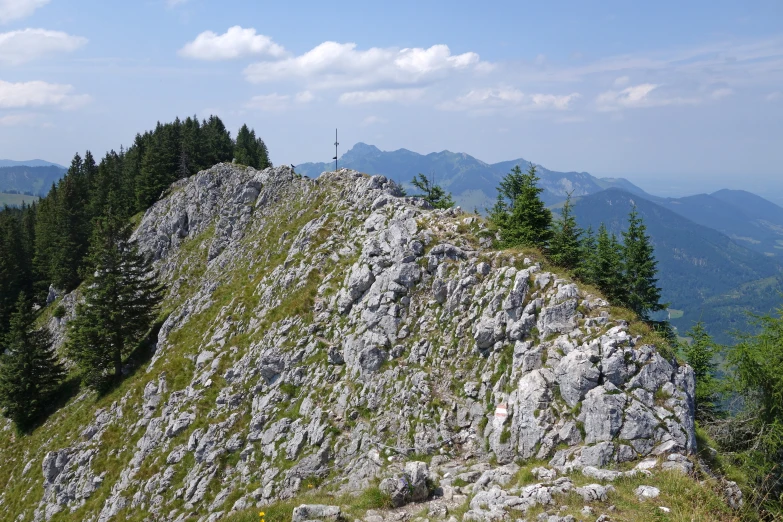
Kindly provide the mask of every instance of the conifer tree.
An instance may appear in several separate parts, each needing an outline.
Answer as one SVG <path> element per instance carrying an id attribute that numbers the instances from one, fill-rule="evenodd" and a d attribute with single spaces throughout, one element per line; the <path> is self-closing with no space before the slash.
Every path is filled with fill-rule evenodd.
<path id="1" fill-rule="evenodd" d="M 259 136 L 256 140 L 256 147 L 258 159 L 258 164 L 256 168 L 260 169 L 264 169 L 273 166 L 271 161 L 270 161 L 268 149 L 263 140 Z"/>
<path id="2" fill-rule="evenodd" d="M 707 332 L 703 324 L 700 320 L 685 334 L 691 338 L 691 342 L 681 344 L 681 351 L 686 361 L 693 369 L 696 382 L 695 398 L 696 406 L 696 417 L 700 420 L 707 420 L 713 418 L 717 412 L 718 394 L 717 365 L 714 360 L 720 349 Z"/>
<path id="3" fill-rule="evenodd" d="M 44 408 L 52 393 L 60 385 L 65 373 L 53 349 L 49 332 L 45 328 L 35 329 L 35 319 L 32 309 L 32 302 L 23 292 L 18 298 L 16 313 L 12 316 L 10 330 L 5 339 L 6 350 L 0 357 L 0 407 L 6 417 L 12 419 L 21 430 L 27 429 Z"/>
<path id="4" fill-rule="evenodd" d="M 596 284 L 594 279 L 596 272 L 595 268 L 596 258 L 596 239 L 591 224 L 584 232 L 579 244 L 579 255 L 580 261 L 574 269 L 576 277 L 582 281 L 592 284 Z"/>
<path id="5" fill-rule="evenodd" d="M 500 230 L 502 242 L 509 246 L 529 245 L 547 248 L 552 235 L 551 225 L 552 221 L 551 213 L 539 196 L 544 190 L 538 186 L 538 178 L 535 165 L 531 164 L 527 172 L 523 174 L 517 165 L 507 177 L 501 183 L 501 194 L 514 197 L 509 210 L 503 220 L 504 225 Z"/>
<path id="6" fill-rule="evenodd" d="M 83 371 L 88 384 L 96 389 L 111 381 L 121 379 L 123 359 L 147 334 L 155 318 L 162 294 L 149 259 L 138 252 L 137 246 L 130 242 L 131 228 L 128 223 L 118 218 L 110 207 L 106 217 L 96 221 L 88 259 L 90 271 L 84 286 L 84 302 L 78 305 L 76 318 L 69 323 L 70 333 L 67 348 L 69 353 Z"/>
<path id="7" fill-rule="evenodd" d="M 570 269 L 574 269 L 578 267 L 582 258 L 582 251 L 580 247 L 583 231 L 578 227 L 575 216 L 572 211 L 571 198 L 571 194 L 569 193 L 561 212 L 561 219 L 556 225 L 549 246 L 549 256 L 552 262 L 562 267 Z"/>
<path id="8" fill-rule="evenodd" d="M 10 210 L 7 209 L 0 214 L 0 338 L 7 330 L 10 318 L 16 307 L 17 297 L 24 288 L 26 267 L 25 263 L 23 245 L 21 241 L 21 228 L 18 219 Z"/>
<path id="9" fill-rule="evenodd" d="M 418 197 L 430 203 L 434 208 L 443 209 L 454 207 L 454 202 L 451 194 L 445 191 L 442 187 L 431 181 L 428 177 L 423 174 L 419 173 L 410 183 L 423 193 L 412 197 Z"/>
<path id="10" fill-rule="evenodd" d="M 240 129 L 237 134 L 236 142 L 234 150 L 234 161 L 238 164 L 255 167 L 259 161 L 256 154 L 255 155 L 256 149 L 255 136 L 245 123 Z"/>
<path id="11" fill-rule="evenodd" d="M 230 135 L 222 121 L 216 116 L 210 116 L 208 120 L 203 121 L 201 128 L 201 145 L 203 152 L 203 163 L 200 168 L 208 168 L 222 162 L 229 162 L 233 159 L 234 153 L 234 143 Z"/>
<path id="12" fill-rule="evenodd" d="M 624 281 L 622 268 L 621 247 L 613 233 L 611 236 L 602 222 L 597 235 L 594 261 L 591 268 L 593 272 L 590 279 L 610 301 L 617 303 L 624 291 Z"/>
<path id="13" fill-rule="evenodd" d="M 642 219 L 634 206 L 629 215 L 628 229 L 623 233 L 622 261 L 624 270 L 626 290 L 624 303 L 640 317 L 644 319 L 649 319 L 649 313 L 663 310 L 667 307 L 660 303 L 661 290 L 657 285 L 657 262 L 654 255 L 654 251 Z"/>

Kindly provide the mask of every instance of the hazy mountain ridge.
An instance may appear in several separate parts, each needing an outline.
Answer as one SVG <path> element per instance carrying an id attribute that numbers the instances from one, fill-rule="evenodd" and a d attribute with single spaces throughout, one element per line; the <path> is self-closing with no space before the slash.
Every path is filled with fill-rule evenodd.
<path id="1" fill-rule="evenodd" d="M 519 165 L 524 171 L 531 163 L 523 158 L 489 164 L 465 153 L 442 151 L 423 155 L 404 149 L 393 151 L 383 151 L 372 145 L 357 143 L 353 148 L 344 153 L 338 162 L 339 167 L 351 168 L 365 173 L 386 175 L 409 188 L 410 180 L 418 173 L 425 173 L 453 194 L 457 203 L 466 209 L 483 211 L 495 204 L 496 188 L 501 180 L 514 166 Z M 619 186 L 641 193 L 645 192 L 627 180 L 620 178 L 599 179 L 585 172 L 557 172 L 538 165 L 541 185 L 545 190 L 541 198 L 550 206 L 563 200 L 570 191 L 575 196 L 590 194 L 611 186 Z M 310 177 L 318 177 L 322 172 L 334 170 L 334 162 L 304 163 L 296 166 L 297 172 Z"/>
<path id="2" fill-rule="evenodd" d="M 670 303 L 672 308 L 685 311 L 684 317 L 671 320 L 683 332 L 701 317 L 716 337 L 723 341 L 728 341 L 727 330 L 747 328 L 747 318 L 739 311 L 743 308 L 759 313 L 767 313 L 775 302 L 779 302 L 777 291 L 783 291 L 781 266 L 776 260 L 739 244 L 721 232 L 696 223 L 665 207 L 633 194 L 617 189 L 611 189 L 580 198 L 575 203 L 574 210 L 581 227 L 592 226 L 595 231 L 602 222 L 611 231 L 619 235 L 626 226 L 628 213 L 634 203 L 644 220 L 654 245 L 659 267 L 659 283 L 663 290 L 663 301 Z M 742 289 L 754 288 L 754 283 L 768 279 L 768 284 L 746 296 Z"/>
<path id="3" fill-rule="evenodd" d="M 51 164 L 52 165 L 40 166 L 17 165 L 13 166 L 0 166 L 0 192 L 12 192 L 32 194 L 38 196 L 42 196 L 48 193 L 53 183 L 56 183 L 65 174 L 66 169 L 60 166 Z"/>

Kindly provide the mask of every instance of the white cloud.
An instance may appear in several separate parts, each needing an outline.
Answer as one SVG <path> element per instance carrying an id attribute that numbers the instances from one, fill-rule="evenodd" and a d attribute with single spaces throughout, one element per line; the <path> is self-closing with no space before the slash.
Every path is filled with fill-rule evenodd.
<path id="1" fill-rule="evenodd" d="M 293 79 L 305 81 L 311 88 L 356 87 L 382 84 L 410 85 L 440 79 L 456 71 L 470 71 L 483 72 L 489 69 L 490 65 L 481 61 L 478 54 L 469 52 L 453 56 L 447 45 L 435 45 L 429 48 L 371 48 L 365 51 L 357 50 L 355 43 L 340 43 L 328 41 L 321 44 L 301 55 L 278 61 L 266 61 L 252 64 L 244 70 L 246 80 L 256 83 Z"/>
<path id="2" fill-rule="evenodd" d="M 190 0 L 166 0 L 166 4 L 170 7 L 175 7 L 186 3 Z"/>
<path id="3" fill-rule="evenodd" d="M 2 116 L 0 116 L 0 126 L 15 126 L 28 124 L 32 124 L 36 118 L 36 115 L 31 113 L 15 113 Z"/>
<path id="4" fill-rule="evenodd" d="M 404 103 L 415 101 L 421 98 L 424 93 L 424 89 L 381 89 L 383 90 L 365 91 L 356 91 L 344 93 L 338 98 L 340 103 L 353 105 L 358 104 L 375 103 L 398 102 Z"/>
<path id="5" fill-rule="evenodd" d="M 528 95 L 517 89 L 509 87 L 501 87 L 497 88 L 487 88 L 471 90 L 465 95 L 438 105 L 441 110 L 470 110 L 483 111 L 502 108 L 509 108 L 514 107 L 527 110 L 538 109 L 545 109 L 566 110 L 573 101 L 581 97 L 580 93 L 573 93 L 566 95 L 542 94 L 534 94 Z"/>
<path id="6" fill-rule="evenodd" d="M 614 81 L 614 86 L 617 87 L 621 87 L 628 84 L 630 80 L 631 79 L 627 76 L 623 76 L 616 78 Z"/>
<path id="7" fill-rule="evenodd" d="M 304 91 L 292 96 L 285 94 L 283 95 L 275 93 L 254 96 L 249 102 L 245 104 L 245 108 L 264 111 L 282 111 L 290 108 L 292 102 L 301 105 L 309 103 L 315 99 L 314 95 L 308 91 Z"/>
<path id="8" fill-rule="evenodd" d="M 295 99 L 298 103 L 308 103 L 314 100 L 315 96 L 309 91 L 303 91 L 296 94 Z"/>
<path id="9" fill-rule="evenodd" d="M 0 0 L 0 23 L 7 23 L 11 21 L 24 18 L 32 14 L 37 9 L 47 4 L 50 0 Z"/>
<path id="10" fill-rule="evenodd" d="M 71 52 L 81 47 L 87 43 L 87 38 L 73 36 L 63 32 L 29 28 L 0 34 L 0 64 L 18 65 L 50 54 L 61 52 Z"/>
<path id="11" fill-rule="evenodd" d="M 713 91 L 709 96 L 714 100 L 718 100 L 724 98 L 733 94 L 735 92 L 729 88 L 720 88 Z"/>
<path id="12" fill-rule="evenodd" d="M 614 111 L 627 108 L 641 108 L 672 105 L 680 105 L 697 104 L 700 100 L 696 98 L 688 98 L 674 97 L 670 98 L 650 95 L 661 86 L 654 84 L 646 83 L 639 85 L 628 87 L 620 91 L 607 91 L 600 94 L 596 99 L 596 104 L 599 110 L 606 111 Z"/>
<path id="13" fill-rule="evenodd" d="M 272 41 L 270 37 L 256 33 L 255 28 L 243 28 L 239 26 L 232 26 L 221 36 L 211 31 L 202 32 L 193 41 L 186 44 L 179 52 L 181 56 L 194 59 L 214 61 L 235 59 L 244 56 L 265 54 L 274 57 L 281 57 L 285 55 L 284 48 Z"/>
<path id="14" fill-rule="evenodd" d="M 32 107 L 50 107 L 62 109 L 74 109 L 84 105 L 90 101 L 90 95 L 80 95 L 72 93 L 73 89 L 72 85 L 55 84 L 39 81 L 12 83 L 0 80 L 0 109 L 12 109 Z"/>
<path id="15" fill-rule="evenodd" d="M 782 98 L 783 98 L 783 93 L 779 91 L 775 91 L 768 94 L 765 98 L 766 101 L 771 102 L 776 101 Z"/>

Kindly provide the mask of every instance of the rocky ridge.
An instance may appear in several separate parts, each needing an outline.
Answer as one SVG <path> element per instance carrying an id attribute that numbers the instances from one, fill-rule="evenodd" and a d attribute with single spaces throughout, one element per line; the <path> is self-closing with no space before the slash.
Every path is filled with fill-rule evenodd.
<path id="1" fill-rule="evenodd" d="M 519 253 L 485 249 L 484 222 L 458 210 L 431 210 L 423 201 L 405 197 L 390 179 L 344 170 L 307 180 L 286 167 L 258 171 L 230 165 L 219 165 L 173 185 L 167 196 L 148 210 L 133 236 L 152 257 L 169 290 L 155 354 L 116 391 L 96 403 L 84 392 L 43 427 L 53 435 L 8 460 L 11 471 L 0 502 L 18 520 L 214 520 L 314 490 L 348 494 L 379 486 L 395 506 L 428 500 L 435 519 L 465 505 L 463 520 L 495 520 L 542 505 L 553 505 L 557 497 L 573 491 L 587 501 L 605 501 L 612 487 L 599 484 L 664 468 L 688 474 L 695 445 L 693 370 L 665 359 L 655 348 L 630 333 L 628 322 L 613 318 L 607 302 Z M 517 487 L 513 478 L 528 461 L 540 462 L 534 484 Z M 76 298 L 65 296 L 66 315 L 49 323 L 59 341 Z M 80 421 L 59 430 L 55 427 L 71 409 L 81 411 Z M 577 487 L 568 476 L 577 471 L 597 483 Z M 384 520 L 384 512 L 367 512 L 367 522 Z"/>

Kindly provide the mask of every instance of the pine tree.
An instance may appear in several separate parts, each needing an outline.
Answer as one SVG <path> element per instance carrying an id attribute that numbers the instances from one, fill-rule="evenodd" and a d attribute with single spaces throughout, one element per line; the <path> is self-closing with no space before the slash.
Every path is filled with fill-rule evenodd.
<path id="1" fill-rule="evenodd" d="M 707 332 L 703 324 L 700 320 L 685 334 L 691 338 L 691 342 L 681 344 L 680 348 L 686 361 L 693 369 L 696 382 L 695 400 L 696 404 L 696 417 L 700 420 L 707 420 L 713 418 L 718 410 L 718 394 L 717 365 L 714 357 L 719 353 L 720 349 Z"/>
<path id="2" fill-rule="evenodd" d="M 268 168 L 273 166 L 271 161 L 270 161 L 268 149 L 264 141 L 260 137 L 256 139 L 256 145 L 258 161 L 257 169 L 262 169 Z"/>
<path id="3" fill-rule="evenodd" d="M 135 186 L 136 191 L 137 207 L 141 209 L 146 209 L 159 199 L 161 194 L 176 178 L 176 174 L 179 157 L 176 136 L 176 131 L 173 126 L 163 126 L 159 122 L 146 148 L 141 164 L 141 170 Z"/>
<path id="4" fill-rule="evenodd" d="M 552 262 L 555 264 L 568 269 L 574 269 L 578 267 L 582 258 L 581 239 L 583 232 L 578 226 L 572 211 L 571 200 L 571 194 L 569 193 L 561 212 L 561 219 L 556 225 L 549 247 L 549 256 Z"/>
<path id="5" fill-rule="evenodd" d="M 35 330 L 35 319 L 32 309 L 32 301 L 23 293 L 19 296 L 16 313 L 12 316 L 10 331 L 6 338 L 6 352 L 0 356 L 0 406 L 5 416 L 13 420 L 19 429 L 26 430 L 43 410 L 51 397 L 52 392 L 57 389 L 65 374 L 63 367 L 59 362 L 53 349 L 49 332 L 44 328 Z"/>
<path id="6" fill-rule="evenodd" d="M 660 303 L 661 289 L 657 287 L 657 262 L 654 255 L 654 251 L 642 219 L 634 206 L 629 215 L 628 229 L 623 234 L 622 259 L 625 277 L 626 290 L 624 303 L 640 317 L 644 319 L 649 319 L 649 313 L 663 310 L 667 307 Z"/>
<path id="7" fill-rule="evenodd" d="M 156 316 L 162 293 L 149 259 L 139 253 L 136 245 L 130 242 L 131 228 L 128 223 L 120 219 L 109 209 L 106 217 L 97 221 L 91 243 L 89 257 L 90 273 L 84 284 L 84 302 L 77 306 L 76 318 L 69 323 L 70 333 L 67 348 L 68 352 L 83 371 L 87 384 L 95 388 L 121 378 L 123 359 L 147 334 Z"/>
<path id="8" fill-rule="evenodd" d="M 579 255 L 580 261 L 574 270 L 577 278 L 584 282 L 592 284 L 596 284 L 595 277 L 596 271 L 595 267 L 596 263 L 596 240 L 591 224 L 584 232 L 579 245 Z"/>
<path id="9" fill-rule="evenodd" d="M 621 247 L 613 234 L 609 234 L 603 222 L 599 228 L 596 242 L 594 262 L 592 268 L 593 273 L 591 277 L 592 281 L 610 301 L 617 302 L 624 291 L 624 281 L 622 268 Z"/>
<path id="10" fill-rule="evenodd" d="M 511 208 L 504 220 L 504 227 L 500 229 L 501 239 L 504 244 L 510 246 L 518 246 L 522 245 L 537 246 L 546 249 L 552 236 L 552 218 L 551 213 L 540 198 L 543 189 L 538 186 L 538 178 L 535 165 L 531 164 L 527 172 L 523 174 L 518 165 L 501 183 L 501 193 L 515 196 Z"/>
<path id="11" fill-rule="evenodd" d="M 234 153 L 234 143 L 230 135 L 222 121 L 216 116 L 210 116 L 209 119 L 204 121 L 201 128 L 201 145 L 203 152 L 203 161 L 202 168 L 208 168 L 222 162 L 228 162 L 232 161 Z"/>
<path id="12" fill-rule="evenodd" d="M 15 214 L 8 209 L 0 213 L 0 337 L 7 331 L 11 316 L 15 310 L 18 296 L 25 286 L 25 274 L 26 268 L 21 233 L 21 226 Z"/>
<path id="13" fill-rule="evenodd" d="M 256 154 L 256 149 L 255 136 L 254 132 L 250 130 L 245 123 L 238 132 L 234 152 L 234 161 L 239 164 L 254 167 L 258 164 L 258 158 Z"/>
<path id="14" fill-rule="evenodd" d="M 431 181 L 428 177 L 420 173 L 411 180 L 412 185 L 419 189 L 423 193 L 412 197 L 418 197 L 430 203 L 434 208 L 443 209 L 454 207 L 454 202 L 450 193 L 446 192 L 443 188 Z"/>

